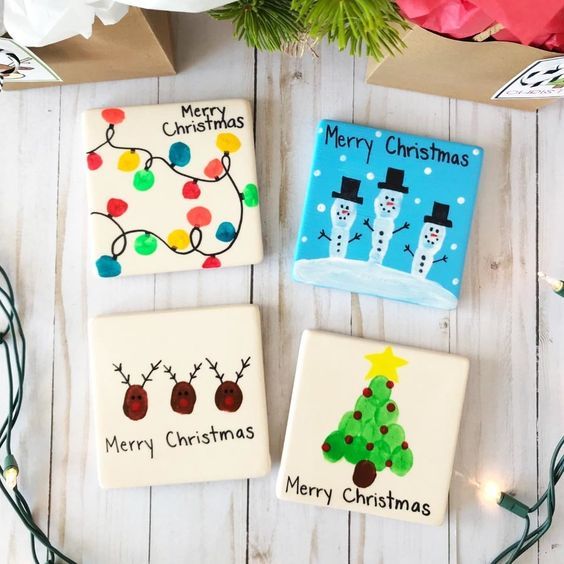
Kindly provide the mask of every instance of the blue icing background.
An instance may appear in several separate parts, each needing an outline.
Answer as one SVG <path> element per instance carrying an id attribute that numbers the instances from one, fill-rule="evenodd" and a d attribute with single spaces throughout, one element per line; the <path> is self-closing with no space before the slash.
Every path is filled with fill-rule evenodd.
<path id="1" fill-rule="evenodd" d="M 403 249 L 408 243 L 412 251 L 416 250 L 424 215 L 432 215 L 434 201 L 450 206 L 448 217 L 454 225 L 446 230 L 446 240 L 434 259 L 447 255 L 447 262 L 439 262 L 431 266 L 427 279 L 436 282 L 458 298 L 484 151 L 479 147 L 341 122 L 324 120 L 318 125 L 315 152 L 297 245 L 295 260 L 329 258 L 329 240 L 318 238 L 322 229 L 329 235 L 332 229 L 330 210 L 333 203 L 332 192 L 340 192 L 342 176 L 361 180 L 358 195 L 363 198 L 363 203 L 357 206 L 357 218 L 350 231 L 351 239 L 357 232 L 362 234 L 362 239 L 349 243 L 346 258 L 367 262 L 372 245 L 372 231 L 362 223 L 367 218 L 371 226 L 375 218 L 374 201 L 379 192 L 378 182 L 386 179 L 387 168 L 391 167 L 405 171 L 403 185 L 410 189 L 403 197 L 400 214 L 395 220 L 395 230 L 408 221 L 410 228 L 394 233 L 382 265 L 410 274 L 413 257 Z M 425 160 L 388 153 L 386 149 L 387 141 L 391 149 L 396 150 L 398 137 L 404 146 L 431 147 L 432 142 L 440 150 L 459 155 L 461 163 L 465 154 L 468 166 L 429 159 Z M 336 125 L 343 144 L 349 136 L 373 141 L 370 153 L 366 142 L 352 140 L 351 146 L 335 147 L 336 135 L 330 136 L 329 132 L 335 132 Z M 320 285 L 335 286 L 332 280 L 305 280 L 294 272 L 296 279 Z M 397 297 L 408 301 L 419 302 L 415 291 L 412 296 Z M 381 294 L 377 291 L 367 293 Z"/>

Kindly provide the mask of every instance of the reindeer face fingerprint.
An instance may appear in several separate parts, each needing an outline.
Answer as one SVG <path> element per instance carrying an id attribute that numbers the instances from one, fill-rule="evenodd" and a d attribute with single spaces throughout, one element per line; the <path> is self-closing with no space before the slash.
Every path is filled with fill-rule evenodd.
<path id="1" fill-rule="evenodd" d="M 242 403 L 243 395 L 241 388 L 236 382 L 230 381 L 224 381 L 217 389 L 215 395 L 215 403 L 218 409 L 222 411 L 233 412 L 238 410 Z"/>
<path id="2" fill-rule="evenodd" d="M 241 368 L 235 374 L 235 380 L 224 380 L 225 374 L 219 371 L 217 362 L 213 363 L 210 359 L 205 358 L 209 365 L 210 370 L 214 372 L 216 378 L 220 379 L 220 384 L 217 389 L 215 395 L 215 402 L 216 406 L 220 411 L 224 411 L 232 413 L 237 411 L 241 407 L 243 399 L 243 393 L 241 388 L 238 383 L 243 376 L 243 372 L 250 366 L 250 356 L 245 360 L 241 359 Z"/>
<path id="3" fill-rule="evenodd" d="M 143 389 L 141 385 L 132 385 L 127 389 L 124 400 L 123 407 L 124 414 L 131 419 L 135 421 L 141 419 L 146 415 L 148 408 L 148 397 L 147 392 Z"/>
<path id="4" fill-rule="evenodd" d="M 194 364 L 194 370 L 189 373 L 189 381 L 178 381 L 176 377 L 176 373 L 172 371 L 172 366 L 164 366 L 164 372 L 170 375 L 170 379 L 175 382 L 171 395 L 170 404 L 173 411 L 180 414 L 190 414 L 193 412 L 197 397 L 196 392 L 191 382 L 195 379 L 198 371 L 202 367 L 202 362 L 198 365 Z"/>
<path id="5" fill-rule="evenodd" d="M 128 386 L 125 394 L 123 404 L 123 412 L 130 420 L 137 421 L 143 419 L 147 413 L 149 405 L 147 391 L 143 388 L 147 382 L 152 381 L 151 375 L 159 368 L 161 362 L 160 359 L 157 363 L 151 364 L 151 368 L 147 375 L 141 374 L 143 381 L 141 385 L 137 384 L 131 384 L 131 378 L 130 374 L 125 374 L 122 364 L 114 364 L 114 371 L 118 373 L 122 376 L 122 383 Z"/>

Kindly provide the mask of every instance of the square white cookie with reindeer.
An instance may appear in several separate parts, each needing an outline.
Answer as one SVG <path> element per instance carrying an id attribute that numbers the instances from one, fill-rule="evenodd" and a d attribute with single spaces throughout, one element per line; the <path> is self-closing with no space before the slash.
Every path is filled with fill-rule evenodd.
<path id="1" fill-rule="evenodd" d="M 255 305 L 242 305 L 128 314 L 99 317 L 90 321 L 91 372 L 94 394 L 99 480 L 103 488 L 131 487 L 191 482 L 251 478 L 269 473 L 270 463 L 259 310 Z"/>
<path id="2" fill-rule="evenodd" d="M 277 496 L 284 500 L 354 511 L 413 522 L 439 525 L 444 518 L 468 371 L 468 360 L 457 356 L 322 332 L 306 331 L 302 338 L 280 470 L 277 482 Z"/>
<path id="3" fill-rule="evenodd" d="M 251 108 L 247 100 L 233 99 L 118 108 L 112 107 L 87 111 L 83 116 L 93 259 L 98 275 L 105 278 L 128 275 L 248 265 L 260 262 L 263 255 Z"/>

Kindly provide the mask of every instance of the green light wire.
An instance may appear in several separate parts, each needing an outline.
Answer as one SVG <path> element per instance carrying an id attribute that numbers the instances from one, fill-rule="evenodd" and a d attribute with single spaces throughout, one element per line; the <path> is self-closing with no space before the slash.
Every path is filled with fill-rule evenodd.
<path id="1" fill-rule="evenodd" d="M 7 328 L 0 333 L 0 347 L 4 349 L 5 366 L 8 383 L 8 411 L 7 416 L 0 426 L 0 449 L 5 445 L 6 459 L 16 462 L 12 452 L 11 435 L 22 407 L 25 370 L 26 342 L 20 318 L 15 303 L 15 298 L 11 282 L 5 270 L 0 266 L 0 308 L 7 321 Z M 16 485 L 13 489 L 9 490 L 0 478 L 0 490 L 6 499 L 30 533 L 30 544 L 32 557 L 35 564 L 41 564 L 38 556 L 36 543 L 43 545 L 46 550 L 46 557 L 45 564 L 55 564 L 57 557 L 68 564 L 77 564 L 52 545 L 47 536 L 35 522 L 30 508 L 25 498 Z M 0 465 L 0 474 L 4 474 L 4 468 Z"/>
<path id="2" fill-rule="evenodd" d="M 493 560 L 491 564 L 499 564 L 503 562 L 506 564 L 510 564 L 516 561 L 521 555 L 538 542 L 551 526 L 556 504 L 555 491 L 555 487 L 564 472 L 564 454 L 560 455 L 560 452 L 564 445 L 564 436 L 562 436 L 559 441 L 552 455 L 550 465 L 548 485 L 546 490 L 534 505 L 529 508 L 528 513 L 524 518 L 526 522 L 524 530 L 520 540 L 512 544 L 505 549 Z M 545 519 L 537 528 L 530 532 L 530 519 L 529 515 L 534 513 L 540 509 L 546 501 L 547 505 L 547 514 Z"/>

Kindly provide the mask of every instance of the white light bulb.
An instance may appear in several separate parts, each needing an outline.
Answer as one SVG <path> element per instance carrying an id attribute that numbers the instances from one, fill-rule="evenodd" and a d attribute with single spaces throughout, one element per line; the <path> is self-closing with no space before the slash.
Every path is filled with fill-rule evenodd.
<path id="1" fill-rule="evenodd" d="M 499 486 L 494 482 L 489 481 L 481 486 L 482 491 L 486 500 L 497 503 L 499 503 L 501 498 L 502 492 Z"/>
<path id="2" fill-rule="evenodd" d="M 4 470 L 3 475 L 5 481 L 7 485 L 10 489 L 14 489 L 17 484 L 17 479 L 19 472 L 17 467 L 9 467 Z"/>

